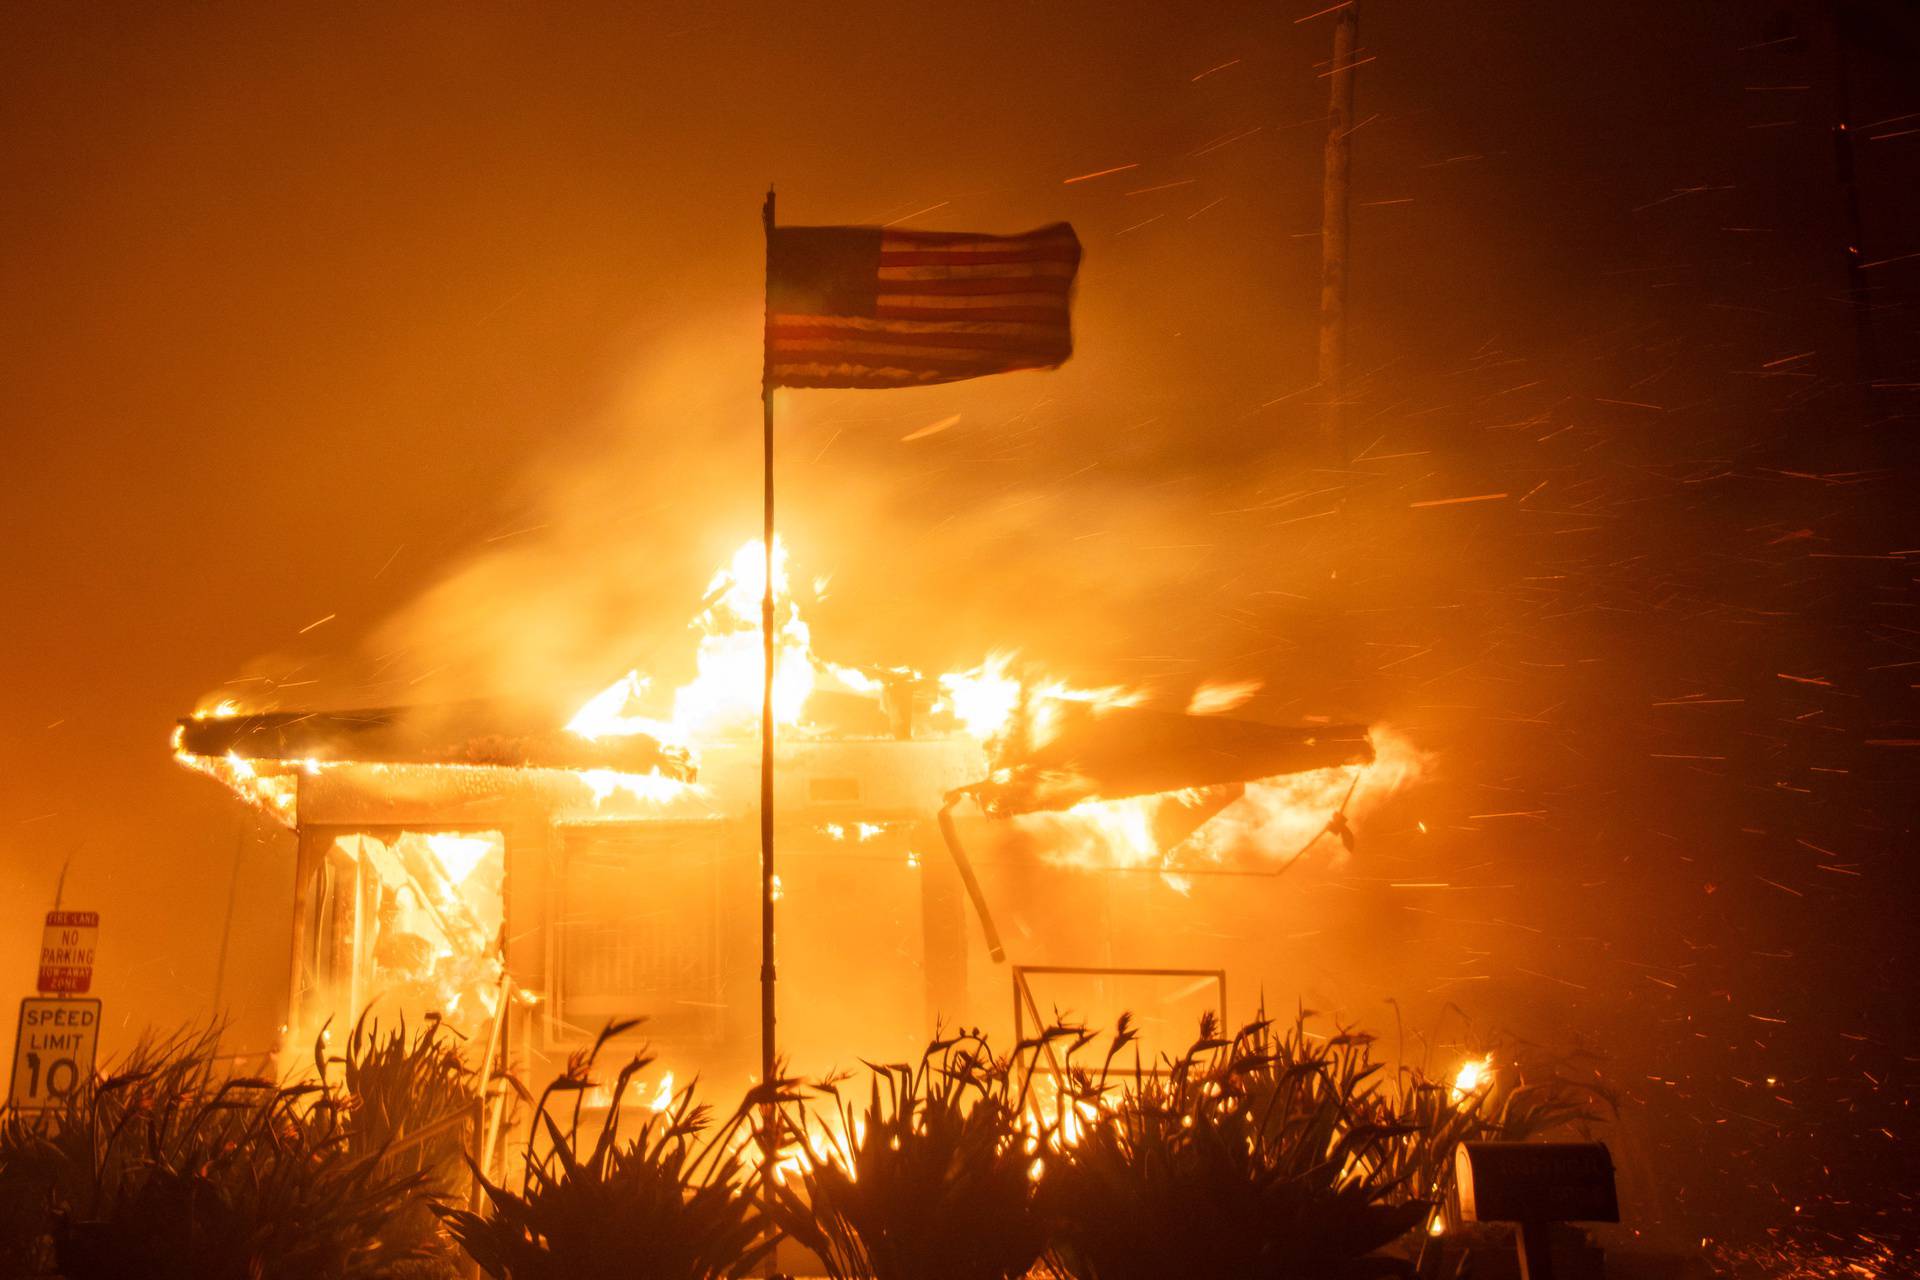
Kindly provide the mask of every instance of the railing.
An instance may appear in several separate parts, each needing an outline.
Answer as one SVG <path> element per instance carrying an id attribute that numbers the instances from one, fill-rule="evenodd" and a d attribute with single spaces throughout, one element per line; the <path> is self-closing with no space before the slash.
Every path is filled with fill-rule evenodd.
<path id="1" fill-rule="evenodd" d="M 1032 1022 L 1032 1035 L 1038 1037 L 1054 1023 L 1040 1011 L 1029 980 L 1030 975 L 1093 977 L 1183 978 L 1194 979 L 1196 988 L 1211 983 L 1215 989 L 1215 1008 L 1222 1027 L 1226 1026 L 1226 971 L 1222 969 L 1141 968 L 1071 966 L 1032 966 L 1014 965 L 1012 969 L 1015 1044 L 1025 1043 L 1029 1037 L 1028 1020 Z M 1066 1067 L 1056 1054 L 1051 1040 L 1041 1039 L 1038 1052 L 1030 1059 L 1029 1078 L 1036 1073 L 1045 1075 L 1056 1082 L 1065 1075 Z M 1028 1089 L 1029 1105 L 1038 1119 L 1039 1100 Z M 1161 1075 L 1155 1068 L 1137 1068 L 1136 1075 Z M 1043 1056 L 1048 1066 L 1040 1067 Z"/>
<path id="2" fill-rule="evenodd" d="M 512 1007 L 510 997 L 512 990 L 511 976 L 503 964 L 496 1003 L 480 1068 L 481 1095 L 478 1101 L 480 1111 L 479 1150 L 473 1156 L 474 1166 L 490 1175 L 495 1173 L 494 1161 L 496 1145 L 502 1134 L 508 1087 L 506 1080 L 494 1081 L 496 1060 L 504 1050 L 504 1028 Z M 470 1208 L 477 1213 L 485 1206 L 485 1191 L 476 1177 L 471 1189 Z"/>
<path id="3" fill-rule="evenodd" d="M 510 976 L 503 972 L 482 1058 L 478 1067 L 479 1093 L 473 1101 L 401 1137 L 388 1147 L 379 1160 L 384 1170 L 407 1173 L 422 1173 L 439 1158 L 434 1153 L 435 1141 L 457 1131 L 459 1148 L 468 1158 L 460 1163 L 469 1180 L 465 1196 L 469 1210 L 480 1213 L 486 1206 L 486 1194 L 480 1177 L 499 1178 L 495 1152 L 502 1136 L 509 1084 L 503 1078 L 495 1081 L 495 1068 L 504 1050 L 504 1025 L 510 1014 Z M 478 1278 L 478 1267 L 469 1260 L 462 1267 L 462 1275 Z"/>

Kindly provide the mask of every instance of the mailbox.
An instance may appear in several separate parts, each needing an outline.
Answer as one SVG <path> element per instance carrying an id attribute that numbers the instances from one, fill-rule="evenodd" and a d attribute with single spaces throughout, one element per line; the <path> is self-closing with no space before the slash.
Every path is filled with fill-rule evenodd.
<path id="1" fill-rule="evenodd" d="M 1570 1222 L 1619 1222 L 1618 1202 L 1610 1153 L 1603 1143 L 1467 1142 L 1459 1149 L 1456 1159 L 1456 1186 L 1463 1220 L 1515 1224 L 1522 1280 L 1551 1280 L 1553 1269 L 1552 1224 Z"/>
<path id="2" fill-rule="evenodd" d="M 1456 1180 L 1462 1217 L 1468 1221 L 1522 1223 L 1573 1222 L 1619 1222 L 1619 1214 L 1612 1160 L 1604 1143 L 1551 1143 L 1467 1142 L 1459 1149 L 1456 1162 Z"/>

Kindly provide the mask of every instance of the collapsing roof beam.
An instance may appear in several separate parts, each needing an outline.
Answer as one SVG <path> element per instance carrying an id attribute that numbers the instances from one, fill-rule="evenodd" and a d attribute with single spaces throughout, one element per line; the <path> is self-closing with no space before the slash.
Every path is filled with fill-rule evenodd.
<path id="1" fill-rule="evenodd" d="M 994 761 L 994 776 L 971 790 L 989 813 L 1008 814 L 1064 809 L 1091 798 L 1109 800 L 1237 783 L 1373 761 L 1373 749 L 1364 726 L 1338 725 L 1285 728 L 1242 720 L 1062 701 L 1049 709 L 1049 735 L 1038 745 L 1010 748 Z"/>
<path id="2" fill-rule="evenodd" d="M 695 774 L 687 754 L 640 733 L 592 739 L 532 724 L 518 724 L 499 707 L 474 702 L 432 707 L 377 708 L 334 712 L 283 712 L 180 720 L 178 750 L 198 756 L 223 757 L 231 754 L 250 761 L 389 763 L 573 770 L 609 770 L 625 774 L 657 774 L 689 782 Z"/>

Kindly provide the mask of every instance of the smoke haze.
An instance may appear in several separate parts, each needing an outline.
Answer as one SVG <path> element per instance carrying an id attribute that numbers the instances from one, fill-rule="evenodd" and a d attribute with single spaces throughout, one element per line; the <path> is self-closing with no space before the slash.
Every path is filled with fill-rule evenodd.
<path id="1" fill-rule="evenodd" d="M 1326 30 L 1313 9 L 1227 1 L 1212 5 L 906 5 L 339 9 L 15 7 L 0 17 L 2 516 L 0 651 L 10 699 L 0 745 L 0 1000 L 25 995 L 37 922 L 68 859 L 67 906 L 98 909 L 110 1050 L 147 1024 L 228 1015 L 237 1045 L 264 1048 L 281 1017 L 291 894 L 288 840 L 167 758 L 172 719 L 223 697 L 260 710 L 496 698 L 564 711 L 633 666 L 671 686 L 691 670 L 690 619 L 712 570 L 758 528 L 761 193 L 777 182 L 782 220 L 1010 232 L 1069 218 L 1085 244 L 1071 362 L 1058 372 L 888 393 L 791 393 L 780 402 L 780 523 L 798 580 L 827 579 L 809 614 L 816 650 L 837 661 L 951 670 L 1011 647 L 1080 684 L 1126 684 L 1177 710 L 1205 683 L 1260 682 L 1236 716 L 1389 723 L 1432 759 L 1423 781 L 1370 816 L 1353 858 L 1320 860 L 1257 894 L 1221 879 L 1179 895 L 1152 875 L 1102 883 L 1109 911 L 1166 914 L 1142 964 L 1216 948 L 1245 969 L 1233 1012 L 1301 1002 L 1384 1031 L 1398 1020 L 1458 1053 L 1462 1024 L 1603 1054 L 1661 1185 L 1643 1190 L 1647 1230 L 1779 1222 L 1803 1202 L 1839 1231 L 1903 1211 L 1882 1188 L 1910 1141 L 1913 682 L 1914 140 L 1863 128 L 1856 146 L 1874 324 L 1856 327 L 1831 127 L 1842 61 L 1859 122 L 1911 112 L 1912 21 L 1894 5 L 1367 5 L 1355 146 L 1353 468 L 1333 469 L 1310 446 Z M 1006 928 L 1072 953 L 1098 919 L 1005 881 Z"/>

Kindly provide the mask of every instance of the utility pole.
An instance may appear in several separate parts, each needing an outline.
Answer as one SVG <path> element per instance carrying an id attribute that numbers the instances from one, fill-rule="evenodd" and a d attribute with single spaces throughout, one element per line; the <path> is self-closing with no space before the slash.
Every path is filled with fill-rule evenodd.
<path id="1" fill-rule="evenodd" d="M 1852 36 L 1841 14 L 1836 13 L 1832 19 L 1834 99 L 1834 170 L 1839 189 L 1843 226 L 1847 293 L 1854 331 L 1856 360 L 1855 381 L 1857 392 L 1863 396 L 1879 373 L 1879 358 L 1869 286 L 1864 273 L 1864 230 L 1861 203 L 1855 172 L 1855 155 L 1850 127 L 1852 114 L 1849 45 Z"/>
<path id="2" fill-rule="evenodd" d="M 1318 357 L 1318 378 L 1325 406 L 1324 453 L 1330 453 L 1343 469 L 1352 461 L 1345 406 L 1346 316 L 1348 277 L 1350 163 L 1354 110 L 1354 65 L 1358 25 L 1357 0 L 1350 0 L 1338 13 L 1329 68 L 1330 102 L 1323 182 L 1322 271 Z"/>

